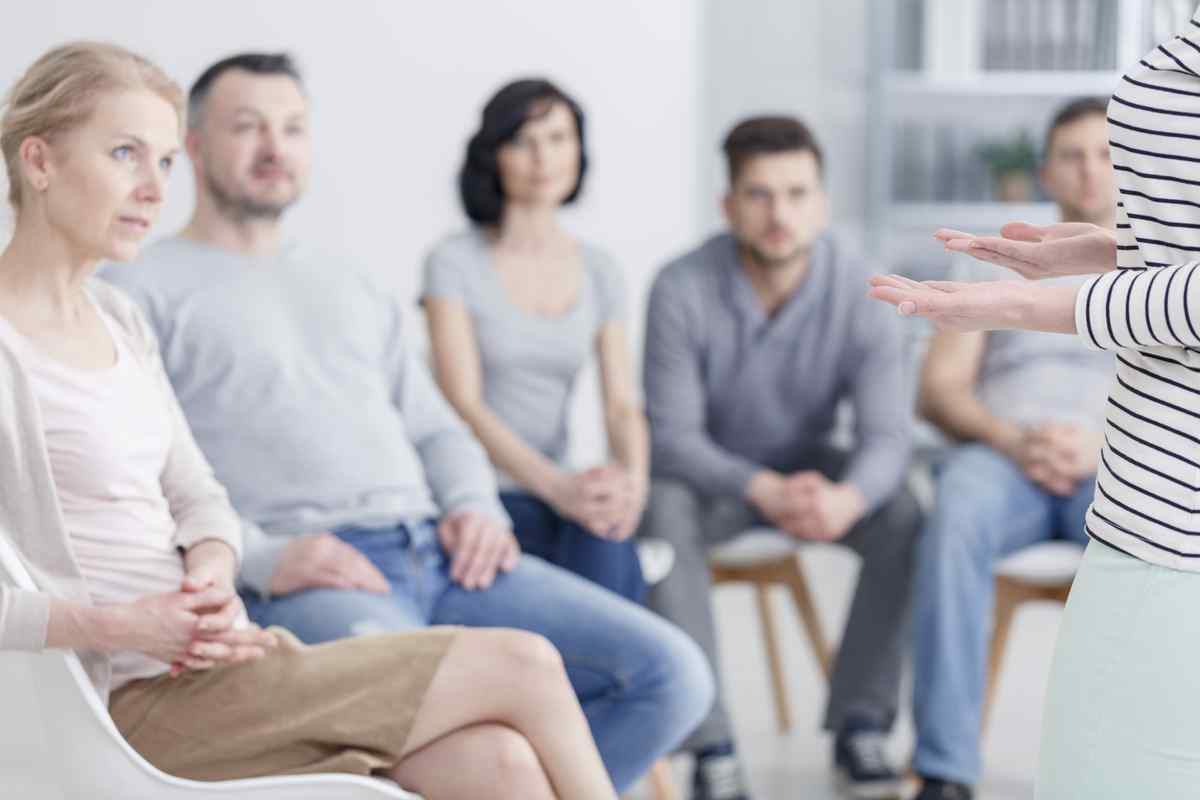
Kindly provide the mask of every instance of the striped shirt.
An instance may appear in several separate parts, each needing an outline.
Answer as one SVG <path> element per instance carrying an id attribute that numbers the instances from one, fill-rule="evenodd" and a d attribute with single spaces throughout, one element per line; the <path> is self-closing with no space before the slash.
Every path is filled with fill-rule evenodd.
<path id="1" fill-rule="evenodd" d="M 1200 263 L 1200 15 L 1198 11 L 1185 32 L 1153 50 L 1123 77 L 1108 106 L 1110 146 L 1120 194 L 1117 211 L 1118 269 L 1089 280 L 1080 290 L 1076 304 L 1076 323 L 1081 336 L 1094 347 L 1116 351 L 1116 377 L 1108 398 L 1105 438 L 1094 501 L 1085 520 L 1090 536 L 1147 562 L 1181 570 L 1200 571 L 1200 276 L 1194 275 Z"/>

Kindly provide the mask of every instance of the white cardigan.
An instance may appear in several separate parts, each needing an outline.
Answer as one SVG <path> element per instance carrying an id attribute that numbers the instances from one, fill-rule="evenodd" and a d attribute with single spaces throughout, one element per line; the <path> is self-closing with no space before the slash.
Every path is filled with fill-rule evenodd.
<path id="1" fill-rule="evenodd" d="M 0 576 L 0 650 L 44 650 L 52 597 L 89 606 L 89 595 L 69 543 L 50 468 L 41 415 L 28 372 L 18 354 L 0 340 L 0 534 L 11 542 L 39 590 L 19 590 L 6 576 Z M 190 432 L 162 366 L 155 337 L 134 303 L 111 285 L 94 279 L 87 287 L 100 306 L 115 320 L 163 388 L 173 419 L 173 442 L 160 480 L 177 528 L 174 541 L 182 551 L 207 538 L 225 541 L 241 557 L 240 522 Z M 82 652 L 78 654 L 102 698 L 107 700 L 111 671 L 110 661 L 104 653 Z"/>

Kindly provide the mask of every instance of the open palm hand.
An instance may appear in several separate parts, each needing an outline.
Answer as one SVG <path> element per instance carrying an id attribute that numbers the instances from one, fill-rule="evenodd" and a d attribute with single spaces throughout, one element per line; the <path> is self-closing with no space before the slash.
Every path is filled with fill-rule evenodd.
<path id="1" fill-rule="evenodd" d="M 1114 234 L 1108 229 L 1088 223 L 1061 223 L 1043 226 L 1014 221 L 1002 227 L 1000 236 L 979 236 L 951 229 L 939 229 L 934 235 L 949 250 L 965 253 L 979 260 L 1009 268 L 1026 278 L 1037 279 L 1070 275 L 1092 274 L 1114 269 L 1116 265 L 1116 242 Z"/>

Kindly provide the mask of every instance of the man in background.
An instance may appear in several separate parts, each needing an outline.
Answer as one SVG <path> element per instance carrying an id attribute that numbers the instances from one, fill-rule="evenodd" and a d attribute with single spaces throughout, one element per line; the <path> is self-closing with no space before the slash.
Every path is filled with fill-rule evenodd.
<path id="1" fill-rule="evenodd" d="M 711 703 L 712 679 L 702 654 L 687 636 L 644 608 L 518 550 L 486 454 L 443 398 L 419 353 L 405 335 L 401 306 L 336 254 L 317 254 L 283 241 L 282 216 L 303 192 L 310 166 L 309 104 L 297 69 L 285 55 L 243 54 L 216 63 L 190 89 L 187 146 L 196 177 L 197 207 L 184 232 L 148 248 L 139 263 L 114 266 L 106 275 L 140 301 L 159 338 L 165 366 L 196 438 L 247 524 L 242 580 L 248 613 L 258 624 L 285 626 L 307 643 L 434 624 L 515 627 L 544 635 L 560 653 L 614 783 L 624 790 L 692 729 Z M 495 762 L 493 753 L 464 753 L 464 764 Z"/>
<path id="2" fill-rule="evenodd" d="M 917 740 L 914 769 L 925 781 L 919 800 L 970 800 L 981 773 L 979 744 L 994 596 L 993 566 L 998 559 L 1037 542 L 1055 538 L 1086 543 L 1084 516 L 1092 498 L 1102 436 L 1106 396 L 1113 370 L 1112 355 L 1087 349 L 1079 338 L 1008 330 L 988 332 L 939 332 L 933 337 L 920 380 L 920 413 L 957 443 L 938 472 L 934 507 L 919 544 L 915 596 L 915 668 L 914 699 Z M 1109 151 L 1105 100 L 1086 98 L 1070 102 L 1058 112 L 1048 130 L 1040 178 L 1045 191 L 1057 204 L 1059 220 L 1114 227 L 1115 185 Z M 1012 272 L 973 260 L 955 271 L 962 280 L 1012 280 Z"/>
<path id="3" fill-rule="evenodd" d="M 771 526 L 801 541 L 836 542 L 861 555 L 863 566 L 836 661 L 824 727 L 835 735 L 834 760 L 838 772 L 855 797 L 897 797 L 902 785 L 883 748 L 897 711 L 902 659 L 907 645 L 912 548 L 921 522 L 916 501 L 902 486 L 910 451 L 911 408 L 904 373 L 902 335 L 895 315 L 866 298 L 868 266 L 829 232 L 821 150 L 806 125 L 791 117 L 758 117 L 739 123 L 724 141 L 730 183 L 723 207 L 730 228 L 667 265 L 654 282 L 648 309 L 644 374 L 652 443 L 652 492 L 642 532 L 671 541 L 677 552 L 676 568 L 650 595 L 650 605 L 696 638 L 716 668 L 717 651 L 710 596 L 708 549 L 758 524 Z M 720 701 L 684 746 L 696 756 L 693 796 L 699 800 L 745 800 L 751 795 L 741 773 L 726 705 Z M 855 444 L 847 451 L 830 444 L 839 405 L 845 400 L 854 411 Z"/>

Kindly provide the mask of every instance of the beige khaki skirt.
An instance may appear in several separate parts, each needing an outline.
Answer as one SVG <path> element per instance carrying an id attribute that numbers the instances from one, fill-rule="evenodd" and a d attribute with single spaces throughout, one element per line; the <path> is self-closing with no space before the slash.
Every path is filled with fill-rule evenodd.
<path id="1" fill-rule="evenodd" d="M 221 780 L 271 775 L 331 772 L 366 774 L 391 768 L 399 762 L 416 715 L 436 671 L 459 629 L 451 627 L 436 627 L 400 633 L 366 636 L 307 647 L 285 629 L 273 628 L 280 645 L 258 661 L 188 673 L 173 679 L 167 675 L 128 683 L 111 695 L 109 710 L 117 726 L 131 746 L 156 767 L 172 775 L 197 780 Z"/>

